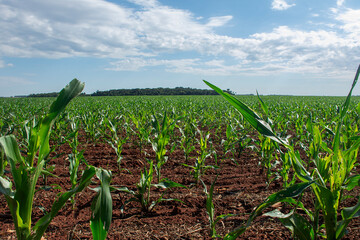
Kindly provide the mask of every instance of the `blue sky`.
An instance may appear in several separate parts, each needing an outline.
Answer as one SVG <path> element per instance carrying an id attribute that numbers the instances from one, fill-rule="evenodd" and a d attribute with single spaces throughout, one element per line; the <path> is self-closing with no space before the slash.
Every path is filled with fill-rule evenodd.
<path id="1" fill-rule="evenodd" d="M 229 88 L 239 94 L 257 93 L 269 94 L 316 95 L 346 95 L 349 89 L 360 60 L 360 0 L 354 0 L 188 0 L 64 0 L 60 1 L 38 0 L 0 0 L 0 96 L 9 96 L 58 91 L 75 77 L 86 83 L 85 93 L 90 93 L 101 90 L 128 88 L 179 87 L 208 88 L 201 80 L 206 79 L 224 89 Z M 353 94 L 360 95 L 360 86 Z"/>

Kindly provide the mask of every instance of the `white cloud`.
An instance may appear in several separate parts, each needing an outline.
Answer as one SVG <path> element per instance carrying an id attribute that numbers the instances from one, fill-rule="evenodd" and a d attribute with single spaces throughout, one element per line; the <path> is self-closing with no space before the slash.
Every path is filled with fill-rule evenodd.
<path id="1" fill-rule="evenodd" d="M 339 14 L 336 18 L 339 21 L 343 24 L 339 27 L 342 29 L 348 34 L 348 38 L 350 38 L 352 42 L 351 46 L 359 46 L 360 44 L 360 9 L 355 10 L 353 9 L 346 9 L 345 11 Z"/>
<path id="2" fill-rule="evenodd" d="M 295 6 L 295 4 L 289 4 L 284 0 L 273 0 L 272 3 L 272 9 L 277 10 L 286 10 L 291 7 Z"/>
<path id="3" fill-rule="evenodd" d="M 0 60 L 0 68 L 11 67 L 14 65 L 11 63 L 5 63 L 5 61 L 1 59 Z"/>
<path id="4" fill-rule="evenodd" d="M 231 20 L 233 16 L 224 16 L 209 18 L 207 22 L 188 11 L 161 5 L 157 0 L 130 0 L 142 8 L 129 8 L 102 0 L 78 0 L 76 5 L 72 0 L 53 1 L 43 0 L 14 0 L 0 2 L 0 56 L 17 57 L 36 57 L 57 58 L 79 56 L 113 58 L 112 64 L 107 70 L 126 71 L 136 71 L 156 66 L 163 66 L 167 71 L 200 74 L 216 74 L 220 75 L 246 73 L 251 74 L 265 74 L 271 71 L 284 72 L 308 71 L 316 73 L 333 71 L 340 68 L 345 69 L 360 59 L 360 10 L 344 9 L 333 12 L 338 23 L 331 31 L 319 29 L 308 31 L 282 26 L 276 27 L 268 32 L 259 33 L 243 38 L 238 38 L 216 34 L 213 28 L 223 26 Z M 160 59 L 163 53 L 172 54 L 185 51 L 196 53 L 194 59 Z M 272 1 L 273 9 L 283 10 L 295 5 L 282 1 Z M 218 58 L 225 57 L 233 59 L 232 63 L 221 60 L 209 60 L 209 56 Z M 0 61 L 0 66 L 6 64 Z"/>
<path id="5" fill-rule="evenodd" d="M 337 6 L 339 6 L 339 7 L 343 5 L 345 1 L 346 0 L 337 0 Z"/>
<path id="6" fill-rule="evenodd" d="M 220 17 L 214 17 L 210 18 L 208 23 L 206 25 L 210 27 L 220 27 L 224 25 L 228 22 L 234 17 L 230 16 L 222 16 Z"/>
<path id="7" fill-rule="evenodd" d="M 111 63 L 112 67 L 105 70 L 122 71 L 137 71 L 148 67 L 161 66 L 165 67 L 168 71 L 175 72 L 187 72 L 191 66 L 196 65 L 199 60 L 200 59 L 187 59 L 165 60 L 160 60 L 152 58 L 139 58 L 133 57 L 135 58 L 128 58 L 116 61 L 115 61 Z"/>

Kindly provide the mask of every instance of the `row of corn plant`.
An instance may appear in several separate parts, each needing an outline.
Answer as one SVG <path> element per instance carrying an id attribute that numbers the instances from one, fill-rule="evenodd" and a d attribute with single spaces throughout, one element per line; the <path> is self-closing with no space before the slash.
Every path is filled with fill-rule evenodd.
<path id="1" fill-rule="evenodd" d="M 291 211 L 285 214 L 277 210 L 265 213 L 267 216 L 278 218 L 286 227 L 292 231 L 294 238 L 299 239 L 317 239 L 322 238 L 331 239 L 341 239 L 346 233 L 346 228 L 353 218 L 360 216 L 360 202 L 351 207 L 340 207 L 341 203 L 344 199 L 344 192 L 353 190 L 354 186 L 359 186 L 360 175 L 353 171 L 357 160 L 358 150 L 360 146 L 360 138 L 355 137 L 347 147 L 342 141 L 342 130 L 344 122 L 350 103 L 352 92 L 358 80 L 360 72 L 360 66 L 359 66 L 350 90 L 345 102 L 339 111 L 340 113 L 336 126 L 332 143 L 330 147 L 323 144 L 319 131 L 315 129 L 314 144 L 314 148 L 320 148 L 325 154 L 315 154 L 312 160 L 313 167 L 306 169 L 298 151 L 284 139 L 280 138 L 272 129 L 269 124 L 250 108 L 234 97 L 221 91 L 219 88 L 205 81 L 205 83 L 220 94 L 239 111 L 250 124 L 261 134 L 267 137 L 286 148 L 291 164 L 293 170 L 299 182 L 293 184 L 285 189 L 271 195 L 253 211 L 245 225 L 239 227 L 225 236 L 225 239 L 234 239 L 240 235 L 250 226 L 251 222 L 267 208 L 272 205 L 279 202 L 286 203 L 291 207 Z M 310 189 L 314 199 L 312 208 L 307 208 L 302 202 L 303 193 L 306 189 Z M 299 208 L 304 211 L 305 215 L 299 212 Z"/>

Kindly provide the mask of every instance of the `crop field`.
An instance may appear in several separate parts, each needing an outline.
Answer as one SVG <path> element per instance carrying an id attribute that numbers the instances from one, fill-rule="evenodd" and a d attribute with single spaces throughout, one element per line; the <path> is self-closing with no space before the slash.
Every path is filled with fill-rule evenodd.
<path id="1" fill-rule="evenodd" d="M 358 151 L 360 144 L 360 96 L 346 97 L 250 96 L 170 96 L 76 97 L 84 86 L 74 79 L 56 98 L 0 98 L 0 239 L 209 239 L 213 238 L 240 239 L 357 239 L 360 234 L 359 172 Z"/>

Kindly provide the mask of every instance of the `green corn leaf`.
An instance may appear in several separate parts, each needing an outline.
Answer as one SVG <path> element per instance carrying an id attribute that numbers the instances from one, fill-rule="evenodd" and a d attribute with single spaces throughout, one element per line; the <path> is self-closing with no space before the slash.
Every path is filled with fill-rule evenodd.
<path id="1" fill-rule="evenodd" d="M 118 191 L 119 191 L 128 193 L 134 195 L 136 194 L 134 191 L 130 190 L 126 187 L 115 187 L 117 188 L 113 187 L 111 188 Z"/>
<path id="2" fill-rule="evenodd" d="M 256 91 L 258 99 L 263 110 L 267 117 L 269 114 L 268 108 L 267 106 L 263 100 L 261 98 L 258 93 L 258 91 Z"/>
<path id="3" fill-rule="evenodd" d="M 336 239 L 341 239 L 346 233 L 346 228 L 353 218 L 356 218 L 360 216 L 360 200 L 355 206 L 351 207 L 344 208 L 341 213 L 342 217 L 342 221 L 339 221 L 337 224 L 336 235 Z"/>
<path id="4" fill-rule="evenodd" d="M 336 231 L 336 223 L 337 209 L 335 197 L 335 192 L 332 192 L 328 189 L 322 186 L 318 185 L 314 185 L 313 190 L 323 212 L 326 230 L 327 239 L 335 239 Z"/>
<path id="5" fill-rule="evenodd" d="M 12 185 L 11 181 L 9 181 L 4 178 L 0 176 L 0 193 L 1 193 L 9 197 L 13 197 L 15 193 L 14 192 L 12 189 Z"/>
<path id="6" fill-rule="evenodd" d="M 288 152 L 292 163 L 292 165 L 296 174 L 301 181 L 306 182 L 313 181 L 313 180 L 310 174 L 306 169 L 301 162 L 301 159 L 299 153 L 292 150 Z"/>
<path id="7" fill-rule="evenodd" d="M 39 160 L 41 160 L 48 154 L 50 150 L 49 143 L 49 137 L 51 128 L 54 122 L 57 117 L 65 108 L 70 101 L 74 98 L 80 94 L 84 87 L 84 83 L 82 83 L 76 79 L 73 79 L 66 87 L 61 90 L 57 98 L 50 107 L 49 113 L 41 120 L 38 123 L 35 128 L 31 129 L 31 135 L 28 150 L 29 148 L 28 157 L 28 163 L 32 166 L 37 150 L 39 150 Z"/>
<path id="8" fill-rule="evenodd" d="M 295 184 L 291 186 L 286 189 L 280 191 L 269 196 L 265 202 L 258 206 L 256 210 L 255 209 L 255 213 L 259 213 L 264 209 L 269 206 L 282 201 L 288 198 L 293 198 L 298 196 L 306 189 L 312 184 L 316 181 L 309 181 L 311 182 L 306 182 Z"/>
<path id="9" fill-rule="evenodd" d="M 159 188 L 168 189 L 166 188 L 182 187 L 186 188 L 187 187 L 179 183 L 177 183 L 167 179 L 163 179 L 160 183 L 156 184 L 152 184 L 152 186 Z"/>
<path id="10" fill-rule="evenodd" d="M 311 225 L 305 218 L 300 215 L 296 213 L 294 213 L 294 210 L 287 214 L 285 214 L 281 212 L 277 209 L 274 210 L 265 214 L 264 215 L 264 216 L 268 216 L 274 218 L 278 218 L 284 225 L 286 227 L 293 233 L 294 239 L 304 240 L 308 240 L 315 239 L 314 235 L 315 237 L 314 231 Z"/>
<path id="11" fill-rule="evenodd" d="M 360 175 L 358 174 L 359 175 L 350 176 L 352 177 L 348 178 L 344 186 L 344 187 L 347 191 L 351 191 L 354 187 L 359 186 L 360 186 Z"/>
<path id="12" fill-rule="evenodd" d="M 335 132 L 336 132 L 333 143 L 333 150 L 335 154 L 338 150 L 340 146 L 340 135 L 341 129 L 343 122 L 344 118 L 349 107 L 352 92 L 358 80 L 360 72 L 360 65 L 359 65 L 353 81 L 352 86 L 349 92 L 345 102 L 343 106 L 340 114 L 340 118 Z M 336 163 L 335 165 L 337 165 Z"/>
<path id="13" fill-rule="evenodd" d="M 81 179 L 76 187 L 66 192 L 61 194 L 59 198 L 55 201 L 50 212 L 41 218 L 35 225 L 33 229 L 34 233 L 33 234 L 32 239 L 37 240 L 41 239 L 41 238 L 46 230 L 52 219 L 56 216 L 59 211 L 70 198 L 75 194 L 82 191 L 83 189 L 91 183 L 91 178 L 96 174 L 96 170 L 94 166 L 89 166 L 84 172 Z"/>
<path id="14" fill-rule="evenodd" d="M 244 233 L 254 219 L 266 208 L 278 202 L 286 201 L 289 198 L 297 197 L 298 196 L 306 189 L 314 183 L 316 182 L 314 181 L 309 181 L 311 182 L 306 182 L 295 184 L 286 189 L 280 191 L 271 195 L 261 204 L 253 211 L 245 226 L 241 226 L 238 228 L 227 234 L 224 238 L 224 239 L 229 240 L 233 240 L 240 236 L 243 232 Z"/>
<path id="15" fill-rule="evenodd" d="M 237 99 L 233 96 L 229 94 L 224 92 L 220 89 L 214 85 L 204 80 L 203 80 L 206 84 L 214 90 L 221 95 L 232 105 L 239 111 L 242 115 L 257 131 L 265 136 L 270 138 L 275 141 L 285 146 L 286 147 L 290 147 L 285 139 L 281 139 L 274 133 L 269 124 L 260 117 L 256 112 L 251 109 L 246 105 Z"/>
<path id="16" fill-rule="evenodd" d="M 5 153 L 6 157 L 10 164 L 12 176 L 15 184 L 15 189 L 16 189 L 13 193 L 12 200 L 9 199 L 8 204 L 14 220 L 18 238 L 27 238 L 30 234 L 31 230 L 31 218 L 32 206 L 35 190 L 36 183 L 41 172 L 44 162 L 42 161 L 38 163 L 38 165 L 33 173 L 30 173 L 32 169 L 27 167 L 20 153 L 18 145 L 14 136 L 12 135 L 0 137 L 0 143 Z"/>
<path id="17" fill-rule="evenodd" d="M 345 151 L 344 152 L 344 157 L 348 157 L 351 153 L 358 150 L 360 146 L 360 136 L 356 136 L 356 137 L 351 138 L 351 140 L 355 140 L 355 141 L 351 146 L 350 148 Z"/>
<path id="18" fill-rule="evenodd" d="M 92 232 L 94 240 L 102 240 L 106 239 L 107 233 L 109 229 L 112 217 L 112 200 L 110 190 L 111 172 L 107 170 L 101 169 L 97 169 L 96 174 L 100 181 L 101 185 L 97 190 L 97 194 L 93 201 L 91 208 L 92 212 L 91 216 L 90 225 Z"/>
<path id="19" fill-rule="evenodd" d="M 8 136 L 4 136 L 0 137 L 0 144 L 2 147 L 6 156 L 7 160 L 10 162 L 11 166 L 11 167 L 15 167 L 16 164 L 23 164 L 24 162 L 19 149 L 15 136 L 11 135 L 6 135 Z"/>
<path id="20" fill-rule="evenodd" d="M 41 159 L 48 154 L 50 149 L 49 144 L 49 138 L 50 130 L 57 116 L 63 111 L 70 101 L 81 93 L 85 85 L 76 79 L 74 79 L 64 88 L 62 89 L 57 98 L 52 104 L 49 112 L 41 122 L 41 128 L 38 129 L 39 133 L 40 143 L 39 155 L 39 159 Z"/>

